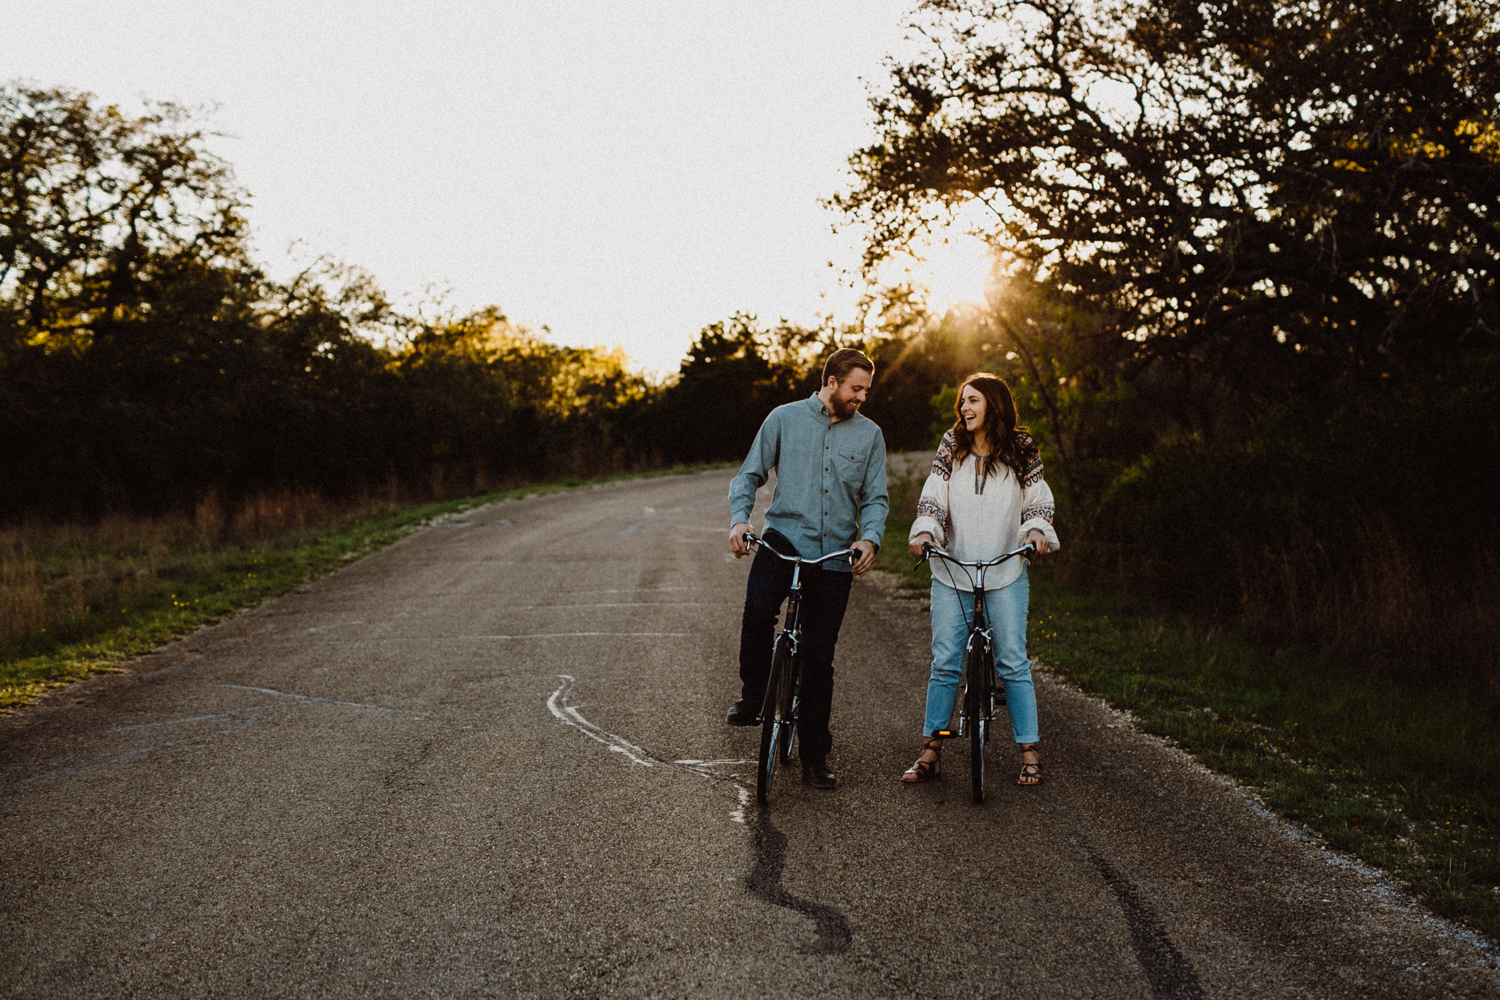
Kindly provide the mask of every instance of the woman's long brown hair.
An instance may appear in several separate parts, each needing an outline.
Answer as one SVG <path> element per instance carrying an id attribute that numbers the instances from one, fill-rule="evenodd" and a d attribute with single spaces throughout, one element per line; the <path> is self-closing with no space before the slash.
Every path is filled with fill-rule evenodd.
<path id="1" fill-rule="evenodd" d="M 975 373 L 961 384 L 955 406 L 956 421 L 953 428 L 955 443 L 953 462 L 955 467 L 974 451 L 975 435 L 966 428 L 961 411 L 963 391 L 971 385 L 985 398 L 986 406 L 982 426 L 991 444 L 991 454 L 980 462 L 982 476 L 987 476 L 995 470 L 997 460 L 1010 468 L 1019 483 L 1025 471 L 1038 457 L 1038 447 L 1026 428 L 1017 426 L 1017 410 L 1010 388 L 1002 378 L 989 373 Z"/>

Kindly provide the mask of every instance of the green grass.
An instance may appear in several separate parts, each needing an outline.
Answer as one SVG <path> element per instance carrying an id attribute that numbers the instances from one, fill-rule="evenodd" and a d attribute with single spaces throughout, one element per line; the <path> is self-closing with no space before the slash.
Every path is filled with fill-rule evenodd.
<path id="1" fill-rule="evenodd" d="M 1084 593 L 1052 577 L 1044 559 L 1032 571 L 1029 652 L 1072 684 L 1132 713 L 1141 729 L 1171 739 L 1206 765 L 1253 788 L 1272 809 L 1318 833 L 1326 843 L 1386 872 L 1434 911 L 1500 940 L 1500 699 L 1478 700 L 1453 691 L 1404 685 L 1335 660 L 1317 650 L 1267 650 L 1228 630 L 1183 617 L 1159 614 L 1116 598 Z M 901 592 L 925 597 L 929 578 L 924 566 L 914 571 L 904 543 L 908 525 L 918 486 L 892 482 L 892 517 L 881 553 L 881 567 L 900 574 Z"/>
<path id="2" fill-rule="evenodd" d="M 64 686 L 92 673 L 116 670 L 124 662 L 204 626 L 253 607 L 386 546 L 440 518 L 504 499 L 563 490 L 606 481 L 700 470 L 667 470 L 525 486 L 458 500 L 325 517 L 324 522 L 242 541 L 217 541 L 194 532 L 191 518 L 179 524 L 160 521 L 116 522 L 90 529 L 76 526 L 26 530 L 24 542 L 16 542 L 5 582 L 13 594 L 29 584 L 33 597 L 31 614 L 0 646 L 0 712 L 8 712 L 48 690 Z"/>

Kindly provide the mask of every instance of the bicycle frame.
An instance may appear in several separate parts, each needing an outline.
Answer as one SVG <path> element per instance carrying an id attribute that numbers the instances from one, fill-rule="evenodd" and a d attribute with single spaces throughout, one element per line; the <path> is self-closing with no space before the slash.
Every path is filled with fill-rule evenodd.
<path id="1" fill-rule="evenodd" d="M 801 677 L 798 653 L 800 638 L 801 570 L 804 565 L 818 565 L 837 558 L 853 558 L 853 549 L 846 549 L 815 559 L 805 559 L 796 555 L 788 556 L 752 532 L 746 532 L 745 539 L 748 545 L 760 545 L 777 557 L 794 565 L 783 628 L 774 639 L 772 665 L 758 721 L 762 727 L 762 735 L 756 796 L 763 805 L 767 799 L 778 757 L 782 762 L 789 758 L 796 731 L 799 710 Z"/>
<path id="2" fill-rule="evenodd" d="M 986 571 L 1019 555 L 1028 555 L 1035 552 L 1035 544 L 1029 543 L 988 561 L 964 561 L 956 559 L 939 546 L 928 543 L 924 545 L 924 560 L 934 555 L 962 569 L 969 578 L 974 593 L 974 617 L 972 621 L 966 620 L 967 633 L 965 644 L 965 654 L 972 651 L 976 641 L 982 642 L 984 650 L 993 651 L 993 636 L 987 620 L 987 607 L 984 599 L 987 592 L 984 585 Z M 964 717 L 961 712 L 958 736 L 965 736 Z M 934 735 L 951 735 L 946 730 Z M 992 713 L 985 720 L 992 721 Z M 971 568 L 977 576 L 970 573 Z"/>
<path id="3" fill-rule="evenodd" d="M 793 564 L 793 576 L 787 599 L 787 609 L 782 628 L 775 641 L 785 637 L 789 640 L 792 655 L 795 660 L 800 637 L 801 570 L 804 565 L 813 566 L 839 558 L 849 558 L 852 564 L 855 553 L 854 549 L 845 549 L 814 559 L 806 559 L 797 555 L 788 556 L 779 551 L 771 544 L 753 532 L 747 531 L 744 536 L 747 545 L 761 546 L 782 560 Z"/>
<path id="4" fill-rule="evenodd" d="M 975 803 L 984 801 L 984 748 L 988 738 L 989 727 L 994 721 L 995 681 L 994 642 L 987 616 L 984 581 L 986 571 L 1019 555 L 1035 552 L 1035 545 L 1030 543 L 987 561 L 960 561 L 936 545 L 923 543 L 923 560 L 934 555 L 963 569 L 973 588 L 974 600 L 974 618 L 966 621 L 964 689 L 959 708 L 959 721 L 957 733 L 947 729 L 938 730 L 928 735 L 935 738 L 969 737 L 971 741 L 971 776 Z M 979 667 L 975 669 L 976 653 Z"/>

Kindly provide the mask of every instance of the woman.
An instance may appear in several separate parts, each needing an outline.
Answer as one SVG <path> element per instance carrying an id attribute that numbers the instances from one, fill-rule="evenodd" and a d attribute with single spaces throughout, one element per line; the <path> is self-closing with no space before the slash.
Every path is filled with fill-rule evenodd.
<path id="1" fill-rule="evenodd" d="M 938 544 L 959 560 L 988 560 L 1027 542 L 1035 543 L 1038 556 L 1058 546 L 1052 493 L 1042 477 L 1042 466 L 1035 441 L 1017 422 L 1015 403 L 1007 384 L 994 374 L 982 373 L 970 377 L 961 387 L 956 405 L 957 421 L 943 438 L 921 496 L 908 540 L 912 554 L 921 557 L 923 543 Z M 1036 702 L 1025 645 L 1029 593 L 1025 565 L 1020 558 L 1001 563 L 986 576 L 986 610 L 992 629 L 996 658 L 1008 705 L 1014 739 L 1023 757 L 1018 784 L 1035 785 L 1041 781 Z M 973 615 L 973 585 L 964 572 L 932 556 L 931 614 L 933 655 L 923 731 L 926 742 L 916 763 L 902 775 L 903 782 L 919 782 L 939 775 L 942 740 L 932 734 L 948 727 L 962 673 L 967 622 Z"/>

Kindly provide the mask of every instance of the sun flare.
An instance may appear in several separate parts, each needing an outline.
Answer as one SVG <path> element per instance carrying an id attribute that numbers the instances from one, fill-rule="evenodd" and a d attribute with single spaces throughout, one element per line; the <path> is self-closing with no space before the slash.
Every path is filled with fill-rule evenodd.
<path id="1" fill-rule="evenodd" d="M 928 305 L 934 312 L 942 312 L 963 302 L 983 303 L 990 288 L 993 259 L 992 249 L 986 241 L 954 226 L 935 234 L 923 243 L 913 246 L 911 253 L 892 260 L 880 275 L 883 283 L 906 282 L 926 288 Z"/>

